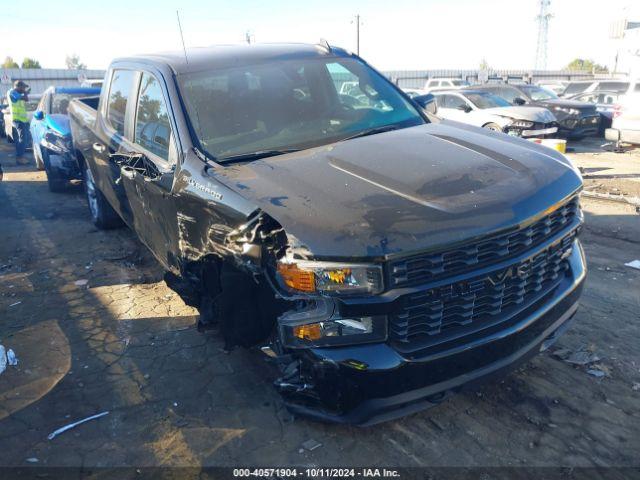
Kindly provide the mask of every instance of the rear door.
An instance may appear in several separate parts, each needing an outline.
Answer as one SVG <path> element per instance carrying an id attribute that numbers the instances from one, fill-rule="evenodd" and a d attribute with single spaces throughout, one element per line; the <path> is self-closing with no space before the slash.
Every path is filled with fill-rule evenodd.
<path id="1" fill-rule="evenodd" d="M 95 131 L 96 137 L 92 146 L 91 168 L 96 184 L 112 206 L 130 227 L 132 224 L 133 218 L 130 206 L 121 181 L 121 168 L 115 160 L 114 154 L 127 152 L 127 137 L 130 133 L 130 122 L 125 121 L 132 114 L 136 98 L 131 98 L 135 83 L 139 78 L 139 73 L 132 69 L 120 68 L 116 67 L 110 73 L 107 95 L 102 98 L 97 119 Z"/>
<path id="2" fill-rule="evenodd" d="M 164 266 L 168 267 L 172 262 L 170 248 L 178 242 L 177 221 L 174 199 L 171 192 L 177 160 L 176 138 L 172 126 L 168 97 L 161 75 L 157 72 L 142 71 L 136 85 L 131 118 L 131 141 L 127 140 L 127 150 L 134 155 L 131 161 L 126 161 L 121 164 L 121 182 L 127 196 L 131 209 L 134 229 L 140 238 Z"/>

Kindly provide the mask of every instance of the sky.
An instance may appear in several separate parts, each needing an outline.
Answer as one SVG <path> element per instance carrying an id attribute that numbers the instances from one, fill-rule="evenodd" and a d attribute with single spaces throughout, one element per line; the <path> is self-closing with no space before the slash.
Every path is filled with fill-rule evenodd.
<path id="1" fill-rule="evenodd" d="M 528 69 L 533 67 L 536 51 L 538 0 L 532 0 L 270 0 L 199 0 L 109 0 L 98 2 L 71 0 L 29 0 L 27 8 L 4 9 L 0 15 L 3 41 L 0 45 L 0 58 L 11 56 L 20 63 L 24 57 L 36 58 L 44 68 L 64 68 L 65 56 L 76 53 L 89 68 L 106 68 L 112 58 L 132 54 L 181 49 L 181 43 L 176 18 L 176 8 L 180 11 L 185 43 L 189 47 L 243 42 L 248 30 L 256 42 L 294 42 L 317 43 L 322 37 L 334 45 L 356 51 L 355 14 L 361 14 L 360 55 L 380 70 L 405 69 L 446 69 L 477 68 L 483 58 L 494 68 Z M 633 4 L 632 0 L 552 0 L 548 53 L 548 69 L 560 69 L 576 57 L 589 58 L 601 64 L 612 65 L 615 53 L 615 41 L 608 39 L 610 23 L 625 16 L 625 8 Z M 634 5 L 631 11 L 634 19 L 640 20 L 640 13 Z"/>

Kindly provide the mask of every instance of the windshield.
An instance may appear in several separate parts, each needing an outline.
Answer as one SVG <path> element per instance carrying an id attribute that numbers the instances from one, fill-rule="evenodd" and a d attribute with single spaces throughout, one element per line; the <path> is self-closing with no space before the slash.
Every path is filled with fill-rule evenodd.
<path id="1" fill-rule="evenodd" d="M 425 123 L 424 117 L 387 80 L 358 60 L 347 58 L 302 58 L 274 61 L 225 69 L 218 69 L 179 76 L 179 81 L 188 116 L 201 148 L 216 160 L 224 162 L 225 158 L 259 152 L 309 148 L 338 141 L 380 127 L 404 128 Z"/>
<path id="2" fill-rule="evenodd" d="M 451 82 L 453 86 L 458 86 L 462 87 L 466 86 L 470 86 L 470 85 L 467 81 L 459 80 L 452 80 Z"/>
<path id="3" fill-rule="evenodd" d="M 465 95 L 478 109 L 483 109 L 501 107 L 508 107 L 512 105 L 502 98 L 494 94 L 488 93 L 468 93 Z"/>
<path id="4" fill-rule="evenodd" d="M 558 97 L 555 93 L 547 89 L 538 86 L 528 85 L 524 85 L 519 87 L 534 101 L 542 101 L 546 100 L 557 99 Z"/>
<path id="5" fill-rule="evenodd" d="M 79 94 L 57 93 L 53 95 L 51 105 L 51 114 L 59 114 L 68 115 L 68 108 L 70 100 L 74 98 L 80 98 L 90 96 L 95 96 L 95 93 Z"/>
<path id="6" fill-rule="evenodd" d="M 25 103 L 25 108 L 27 112 L 34 112 L 37 108 L 39 103 L 39 99 L 34 99 L 36 100 L 30 100 L 26 102 Z"/>

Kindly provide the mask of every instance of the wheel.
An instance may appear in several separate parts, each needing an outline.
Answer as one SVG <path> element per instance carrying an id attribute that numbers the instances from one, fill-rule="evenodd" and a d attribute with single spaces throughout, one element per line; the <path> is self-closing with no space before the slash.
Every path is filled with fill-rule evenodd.
<path id="1" fill-rule="evenodd" d="M 502 128 L 497 124 L 495 123 L 488 123 L 482 127 L 497 132 L 503 132 Z"/>
<path id="2" fill-rule="evenodd" d="M 47 176 L 47 181 L 49 189 L 51 192 L 58 193 L 64 192 L 66 189 L 66 181 L 60 179 L 52 178 L 48 173 Z"/>
<path id="3" fill-rule="evenodd" d="M 45 166 L 42 157 L 42 153 L 39 145 L 36 145 L 34 141 L 32 144 L 33 148 L 33 154 L 35 161 L 36 169 L 39 170 L 44 170 Z"/>
<path id="4" fill-rule="evenodd" d="M 65 179 L 60 179 L 53 173 L 51 171 L 49 164 L 48 152 L 38 149 L 39 154 L 40 158 L 39 158 L 42 163 L 42 170 L 44 170 L 47 178 L 48 187 L 50 191 L 56 193 L 60 193 L 66 190 L 67 183 Z M 36 156 L 36 152 L 34 149 L 34 156 Z M 38 159 L 36 159 L 36 164 L 37 166 Z"/>
<path id="5" fill-rule="evenodd" d="M 117 213 L 107 201 L 103 194 L 97 187 L 90 169 L 85 161 L 83 164 L 83 183 L 86 196 L 92 221 L 97 228 L 102 229 L 110 229 L 122 226 L 123 222 Z"/>

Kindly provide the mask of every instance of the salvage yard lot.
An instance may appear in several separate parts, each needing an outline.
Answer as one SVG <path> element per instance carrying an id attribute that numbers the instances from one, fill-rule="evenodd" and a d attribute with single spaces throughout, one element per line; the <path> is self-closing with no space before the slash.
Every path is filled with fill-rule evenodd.
<path id="1" fill-rule="evenodd" d="M 554 347 L 504 379 L 486 385 L 476 391 L 456 395 L 432 410 L 366 429 L 320 424 L 290 417 L 270 383 L 276 372 L 259 350 L 236 349 L 226 354 L 222 339 L 214 332 L 202 335 L 195 330 L 196 311 L 188 307 L 164 284 L 160 267 L 129 230 L 97 231 L 92 225 L 79 187 L 64 194 L 49 193 L 44 174 L 29 166 L 15 167 L 9 146 L 0 146 L 0 158 L 5 174 L 0 189 L 0 344 L 15 351 L 20 362 L 0 374 L 0 466 L 33 465 L 62 466 L 267 466 L 302 465 L 477 466 L 639 466 L 640 439 L 640 271 L 623 265 L 640 257 L 640 217 L 633 205 L 585 197 L 586 228 L 582 236 L 590 270 L 581 306 L 571 328 Z M 599 139 L 578 143 L 570 157 L 584 169 L 587 189 L 599 193 L 640 197 L 640 151 L 618 154 L 601 152 Z M 49 433 L 73 421 L 105 411 L 110 414 L 47 440 Z M 310 451 L 302 446 L 310 439 L 323 445 Z"/>

